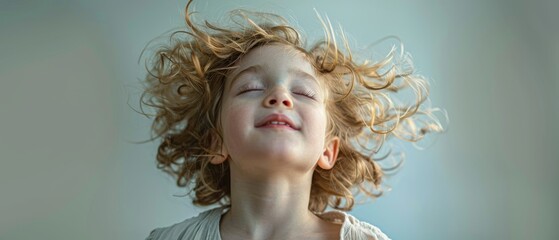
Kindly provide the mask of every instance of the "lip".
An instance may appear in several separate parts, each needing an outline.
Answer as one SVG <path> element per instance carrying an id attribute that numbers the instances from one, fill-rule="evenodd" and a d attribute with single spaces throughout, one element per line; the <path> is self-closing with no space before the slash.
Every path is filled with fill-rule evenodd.
<path id="1" fill-rule="evenodd" d="M 273 121 L 284 122 L 288 124 L 291 129 L 297 130 L 301 129 L 299 127 L 295 125 L 291 119 L 285 115 L 281 114 L 274 113 L 267 116 L 263 119 L 259 121 L 256 125 L 257 128 L 272 126 L 275 127 L 285 127 L 287 126 L 279 125 L 267 125 L 268 122 Z"/>

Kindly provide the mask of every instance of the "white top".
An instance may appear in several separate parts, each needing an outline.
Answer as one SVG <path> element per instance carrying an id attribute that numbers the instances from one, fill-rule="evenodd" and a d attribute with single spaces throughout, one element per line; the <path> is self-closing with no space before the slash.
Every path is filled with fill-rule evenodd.
<path id="1" fill-rule="evenodd" d="M 194 217 L 168 227 L 154 229 L 145 240 L 187 240 L 198 239 L 221 240 L 219 225 L 221 217 L 226 210 L 223 206 L 200 213 L 197 217 Z M 380 229 L 368 223 L 359 221 L 354 217 L 344 212 L 338 211 L 332 211 L 317 215 L 325 220 L 333 223 L 342 224 L 340 235 L 340 240 L 390 240 Z"/>

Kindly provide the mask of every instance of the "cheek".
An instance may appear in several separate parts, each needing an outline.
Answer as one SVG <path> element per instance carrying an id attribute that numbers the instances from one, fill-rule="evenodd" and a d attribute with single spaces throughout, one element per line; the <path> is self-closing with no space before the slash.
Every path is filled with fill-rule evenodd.
<path id="1" fill-rule="evenodd" d="M 253 116 L 252 110 L 245 104 L 229 104 L 225 103 L 223 106 L 221 123 L 223 128 L 223 132 L 225 144 L 230 147 L 234 147 L 235 143 L 236 143 L 235 139 L 239 139 L 246 134 L 247 127 L 253 123 L 251 116 Z"/>
<path id="2" fill-rule="evenodd" d="M 314 139 L 325 139 L 326 132 L 327 120 L 326 113 L 324 109 L 314 109 L 311 111 L 306 112 L 310 114 L 307 115 L 308 120 L 314 124 L 311 124 L 312 129 L 311 133 Z"/>

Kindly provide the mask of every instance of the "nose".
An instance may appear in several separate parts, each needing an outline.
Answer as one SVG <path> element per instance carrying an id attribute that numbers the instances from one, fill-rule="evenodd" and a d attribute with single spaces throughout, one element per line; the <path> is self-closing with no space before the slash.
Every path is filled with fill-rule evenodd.
<path id="1" fill-rule="evenodd" d="M 265 107 L 281 107 L 292 108 L 293 106 L 293 102 L 290 95 L 289 96 L 288 92 L 283 89 L 274 89 L 271 93 L 266 96 L 263 103 Z"/>

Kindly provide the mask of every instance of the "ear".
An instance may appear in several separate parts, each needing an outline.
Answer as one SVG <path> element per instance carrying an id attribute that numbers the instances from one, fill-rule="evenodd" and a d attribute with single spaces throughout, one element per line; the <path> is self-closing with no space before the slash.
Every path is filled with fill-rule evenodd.
<path id="1" fill-rule="evenodd" d="M 228 157 L 228 152 L 222 141 L 220 152 L 219 150 L 218 153 L 220 155 L 215 156 L 210 159 L 210 163 L 217 165 L 223 163 Z M 217 148 L 217 143 L 214 141 L 213 147 L 214 149 Z"/>
<path id="2" fill-rule="evenodd" d="M 328 141 L 326 145 L 323 153 L 320 157 L 317 163 L 320 168 L 327 170 L 333 168 L 336 162 L 339 149 L 339 143 L 340 139 L 337 137 L 333 137 Z"/>

